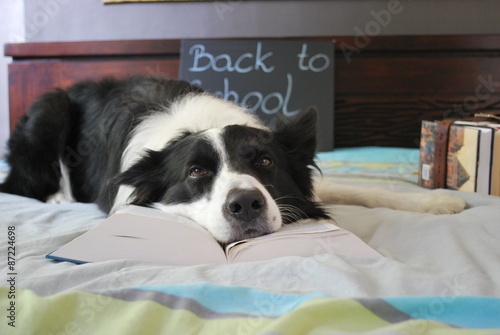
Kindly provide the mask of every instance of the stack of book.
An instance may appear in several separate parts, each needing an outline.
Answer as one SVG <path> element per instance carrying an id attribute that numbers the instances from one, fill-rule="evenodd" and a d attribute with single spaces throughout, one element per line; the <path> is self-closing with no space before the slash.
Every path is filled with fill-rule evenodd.
<path id="1" fill-rule="evenodd" d="M 456 120 L 445 127 L 447 135 L 438 134 L 440 121 L 423 121 L 421 131 L 419 177 L 419 185 L 429 188 L 446 188 L 492 195 L 500 196 L 500 124 L 486 121 L 464 121 Z M 444 147 L 443 168 L 438 167 L 439 145 Z M 438 170 L 442 169 L 442 173 Z"/>

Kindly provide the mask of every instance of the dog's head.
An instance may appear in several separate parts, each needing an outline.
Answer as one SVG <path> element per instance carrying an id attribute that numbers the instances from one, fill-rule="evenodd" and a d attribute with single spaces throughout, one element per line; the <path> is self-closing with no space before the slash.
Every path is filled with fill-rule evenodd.
<path id="1" fill-rule="evenodd" d="M 207 229 L 220 243 L 227 243 L 276 231 L 284 224 L 307 218 L 327 218 L 326 213 L 313 201 L 312 170 L 315 165 L 314 161 L 316 141 L 316 110 L 310 109 L 300 117 L 290 123 L 277 125 L 274 132 L 240 125 L 232 125 L 219 129 L 212 129 L 195 133 L 187 132 L 171 142 L 161 151 L 150 151 L 120 176 L 120 183 L 132 186 L 134 190 L 130 203 L 166 209 L 191 218 Z"/>

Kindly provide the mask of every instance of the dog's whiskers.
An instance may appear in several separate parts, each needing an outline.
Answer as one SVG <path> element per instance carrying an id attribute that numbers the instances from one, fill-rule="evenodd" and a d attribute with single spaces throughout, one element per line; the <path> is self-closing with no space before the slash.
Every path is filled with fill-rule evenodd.
<path id="1" fill-rule="evenodd" d="M 286 195 L 273 199 L 277 202 L 284 199 L 295 199 L 303 201 L 302 200 L 300 197 L 290 194 L 288 195 Z"/>
<path id="2" fill-rule="evenodd" d="M 296 206 L 288 204 L 278 204 L 278 207 L 284 221 L 294 222 L 302 219 L 307 218 L 307 215 L 303 210 Z"/>
<path id="3" fill-rule="evenodd" d="M 283 222 L 294 222 L 308 217 L 308 215 L 300 208 L 294 205 L 286 203 L 280 203 L 280 201 L 287 199 L 292 199 L 296 200 L 303 201 L 301 198 L 292 194 L 288 194 L 274 199 L 282 216 Z"/>

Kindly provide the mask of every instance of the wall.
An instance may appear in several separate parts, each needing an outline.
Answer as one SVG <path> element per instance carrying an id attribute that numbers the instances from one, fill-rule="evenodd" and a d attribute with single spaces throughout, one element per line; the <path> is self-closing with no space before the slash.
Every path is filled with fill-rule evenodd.
<path id="1" fill-rule="evenodd" d="M 103 5 L 101 0 L 15 0 L 0 2 L 0 21 L 2 25 L 1 42 L 25 41 L 30 42 L 141 39 L 227 37 L 306 36 L 357 35 L 361 34 L 376 35 L 477 34 L 500 34 L 500 1 L 494 0 L 348 0 L 300 1 L 227 1 L 172 3 L 150 3 Z M 2 56 L 0 63 L 0 143 L 4 143 L 7 135 L 7 98 L 6 65 L 9 60 Z M 0 148 L 0 156 L 3 152 L 3 144 Z"/>
<path id="2" fill-rule="evenodd" d="M 23 1 L 0 1 L 0 22 L 3 22 L 0 26 L 0 45 L 11 42 L 22 42 L 24 39 L 24 5 Z M 5 154 L 5 144 L 9 135 L 8 98 L 8 74 L 7 69 L 8 63 L 12 60 L 8 57 L 3 57 L 3 53 L 0 57 L 0 158 Z"/>
<path id="3" fill-rule="evenodd" d="M 304 1 L 219 1 L 209 2 L 125 4 L 103 5 L 101 0 L 26 0 L 26 39 L 32 41 L 68 41 L 91 40 L 181 38 L 200 37 L 242 37 L 335 35 L 353 35 L 360 31 L 370 33 L 391 35 L 408 34 L 481 34 L 500 33 L 500 21 L 498 17 L 500 10 L 500 2 L 495 0 L 373 0 L 368 1 L 356 0 Z M 377 18 L 383 24 L 378 26 L 369 24 Z"/>

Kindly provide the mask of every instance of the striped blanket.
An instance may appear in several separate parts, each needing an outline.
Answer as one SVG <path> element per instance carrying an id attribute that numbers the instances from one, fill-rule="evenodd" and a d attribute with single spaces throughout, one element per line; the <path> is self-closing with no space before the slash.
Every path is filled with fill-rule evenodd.
<path id="1" fill-rule="evenodd" d="M 381 183 L 403 183 L 405 182 L 418 183 L 419 155 L 419 149 L 376 147 L 360 147 L 358 148 L 340 148 L 330 152 L 326 152 L 318 153 L 318 165 L 321 169 L 325 178 L 334 181 L 366 182 Z"/>
<path id="2" fill-rule="evenodd" d="M 406 297 L 388 298 L 334 298 L 323 293 L 314 293 L 306 295 L 273 293 L 241 286 L 224 286 L 206 283 L 157 286 L 142 286 L 97 292 L 88 292 L 75 290 L 48 296 L 40 296 L 29 290 L 17 290 L 12 314 L 6 302 L 8 288 L 1 288 L 0 293 L 3 314 L 7 313 L 0 325 L 0 334 L 121 334 L 267 334 L 345 334 L 350 333 L 395 334 L 500 334 L 500 299 L 494 298 L 463 296 Z"/>

